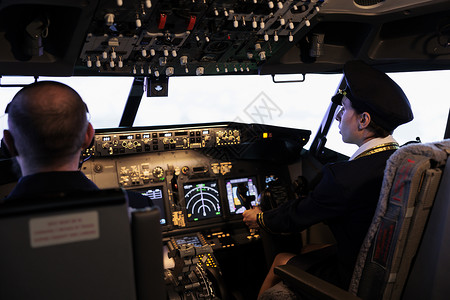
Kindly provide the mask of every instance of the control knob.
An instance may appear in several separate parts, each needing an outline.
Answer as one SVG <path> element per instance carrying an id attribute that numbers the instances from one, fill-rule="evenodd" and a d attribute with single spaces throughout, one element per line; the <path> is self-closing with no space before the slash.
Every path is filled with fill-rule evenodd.
<path id="1" fill-rule="evenodd" d="M 164 171 L 162 167 L 158 166 L 153 169 L 152 173 L 155 178 L 159 178 L 163 177 L 164 173 Z"/>

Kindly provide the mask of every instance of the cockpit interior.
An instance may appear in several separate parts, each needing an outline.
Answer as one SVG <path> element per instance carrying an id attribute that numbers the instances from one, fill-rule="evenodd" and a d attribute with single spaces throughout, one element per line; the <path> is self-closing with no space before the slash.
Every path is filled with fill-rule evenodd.
<path id="1" fill-rule="evenodd" d="M 129 82 L 127 98 L 118 112 L 120 119 L 116 124 L 96 128 L 92 145 L 81 153 L 81 171 L 101 189 L 131 190 L 147 197 L 158 208 L 161 242 L 163 270 L 160 275 L 164 280 L 164 299 L 256 299 L 262 282 L 276 254 L 288 251 L 300 252 L 303 246 L 334 243 L 334 238 L 325 224 L 318 224 L 302 232 L 274 237 L 262 231 L 249 229 L 242 220 L 242 212 L 256 206 L 272 208 L 309 193 L 323 165 L 346 160 L 350 155 L 329 147 L 327 137 L 339 107 L 331 101 L 320 114 L 320 121 L 301 128 L 269 124 L 253 119 L 249 122 L 238 118 L 206 122 L 136 125 L 137 112 L 147 99 L 165 99 L 176 86 L 177 78 L 248 77 L 269 76 L 276 85 L 290 84 L 307 85 L 310 76 L 341 76 L 346 61 L 361 60 L 388 74 L 406 73 L 443 72 L 450 70 L 450 2 L 446 0 L 421 1 L 417 0 L 70 0 L 0 0 L 0 90 L 19 89 L 26 85 L 19 79 L 26 76 L 32 82 L 47 78 L 66 80 L 73 77 L 88 82 L 91 78 L 114 79 L 126 78 Z M 439 137 L 425 142 L 450 139 L 450 101 L 444 100 L 438 110 L 426 105 L 428 99 L 419 99 L 426 109 L 429 122 L 439 112 L 443 126 L 431 130 Z M 12 159 L 5 157 L 0 160 L 0 198 L 6 198 L 21 176 Z M 309 105 L 310 100 L 291 94 L 288 100 L 292 107 Z M 208 93 L 208 102 L 228 101 L 226 96 L 199 89 L 195 93 Z M 422 88 L 430 98 L 447 98 L 449 93 L 434 95 L 429 82 L 422 81 Z M 157 103 L 151 114 L 139 116 L 144 121 L 160 114 Z M 345 88 L 345 81 L 340 79 L 330 92 L 329 99 L 336 90 Z M 441 299 L 448 287 L 440 284 L 441 293 L 429 299 Z M 1 96 L 1 105 L 6 106 L 12 97 Z M 410 144 L 418 143 L 414 132 L 409 134 Z M 173 110 L 182 111 L 191 103 L 184 103 Z M 145 299 L 132 292 L 129 299 Z M 0 213 L 0 219 L 9 219 L 11 215 Z M 5 299 L 25 299 L 11 296 L 5 294 Z M 54 288 L 44 283 L 44 290 Z M 437 275 L 442 280 L 445 270 Z M 449 242 L 441 249 L 450 249 Z M 199 108 L 198 115 L 205 113 Z"/>

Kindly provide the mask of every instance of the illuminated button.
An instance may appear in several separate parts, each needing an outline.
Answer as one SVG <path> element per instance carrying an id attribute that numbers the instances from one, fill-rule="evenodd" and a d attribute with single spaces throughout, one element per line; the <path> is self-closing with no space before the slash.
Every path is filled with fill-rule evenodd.
<path id="1" fill-rule="evenodd" d="M 183 168 L 182 166 L 181 172 L 185 175 L 187 175 L 189 171 L 189 167 L 188 166 L 184 166 Z"/>

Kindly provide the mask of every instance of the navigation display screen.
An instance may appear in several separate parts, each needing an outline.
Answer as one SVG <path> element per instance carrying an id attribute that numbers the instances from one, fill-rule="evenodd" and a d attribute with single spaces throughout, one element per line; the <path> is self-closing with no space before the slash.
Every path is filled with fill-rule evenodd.
<path id="1" fill-rule="evenodd" d="M 184 194 L 186 206 L 187 221 L 194 222 L 219 216 L 221 215 L 220 197 L 217 182 L 215 181 L 208 181 L 204 182 L 188 183 L 183 186 L 184 190 Z"/>
<path id="2" fill-rule="evenodd" d="M 161 225 L 165 225 L 167 224 L 166 213 L 165 215 L 164 199 L 163 190 L 162 186 L 157 186 L 159 187 L 153 187 L 146 189 L 135 190 L 135 191 L 140 193 L 144 196 L 148 197 L 153 203 L 155 205 L 159 208 L 161 215 L 160 223 Z"/>
<path id="3" fill-rule="evenodd" d="M 237 193 L 238 185 L 246 186 L 248 190 L 246 196 L 254 196 L 254 200 L 250 202 L 253 207 L 259 204 L 257 201 L 258 199 L 258 193 L 256 185 L 255 186 L 256 178 L 254 177 L 243 177 L 245 178 L 230 179 L 226 180 L 227 199 L 229 210 L 231 214 L 242 214 L 246 209 L 240 198 L 238 197 Z"/>
<path id="4" fill-rule="evenodd" d="M 175 240 L 176 244 L 180 246 L 180 245 L 191 244 L 196 247 L 202 247 L 202 244 L 200 240 L 197 235 L 193 235 L 191 236 L 186 236 L 175 238 Z"/>

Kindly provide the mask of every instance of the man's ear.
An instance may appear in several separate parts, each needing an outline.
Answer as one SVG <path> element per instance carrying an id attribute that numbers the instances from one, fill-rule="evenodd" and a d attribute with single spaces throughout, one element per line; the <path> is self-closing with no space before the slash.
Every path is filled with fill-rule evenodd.
<path id="1" fill-rule="evenodd" d="M 94 141 L 95 131 L 91 123 L 88 123 L 88 126 L 85 135 L 85 139 L 82 146 L 84 150 L 85 149 L 92 147 L 93 141 Z"/>
<path id="2" fill-rule="evenodd" d="M 10 131 L 5 129 L 3 132 L 3 140 L 2 147 L 5 146 L 6 146 L 6 150 L 7 150 L 10 157 L 13 157 L 18 156 L 18 153 L 14 143 L 14 139 Z"/>
<path id="3" fill-rule="evenodd" d="M 364 129 L 368 127 L 371 121 L 371 117 L 369 113 L 365 112 L 361 113 L 360 115 L 358 128 L 361 130 Z"/>

